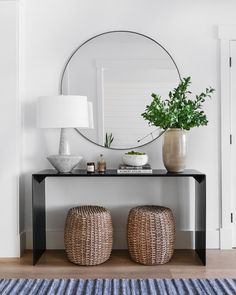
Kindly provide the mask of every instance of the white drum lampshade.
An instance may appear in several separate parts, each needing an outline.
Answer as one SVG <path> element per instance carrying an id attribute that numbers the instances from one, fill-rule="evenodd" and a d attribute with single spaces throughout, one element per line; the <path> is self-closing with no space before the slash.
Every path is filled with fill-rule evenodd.
<path id="1" fill-rule="evenodd" d="M 86 96 L 64 95 L 60 95 L 58 96 L 51 96 L 39 97 L 38 102 L 38 112 L 37 123 L 38 127 L 43 128 L 89 128 L 89 121 L 88 102 Z"/>
<path id="2" fill-rule="evenodd" d="M 37 110 L 37 126 L 40 128 L 61 128 L 61 133 L 59 151 L 59 155 L 54 155 L 47 158 L 52 165 L 60 172 L 66 173 L 71 171 L 79 162 L 83 158 L 80 156 L 70 154 L 70 147 L 69 142 L 66 135 L 66 128 L 93 128 L 93 110 L 92 103 L 87 101 L 87 96 L 65 95 L 59 95 L 57 96 L 51 96 L 39 97 L 38 101 Z"/>

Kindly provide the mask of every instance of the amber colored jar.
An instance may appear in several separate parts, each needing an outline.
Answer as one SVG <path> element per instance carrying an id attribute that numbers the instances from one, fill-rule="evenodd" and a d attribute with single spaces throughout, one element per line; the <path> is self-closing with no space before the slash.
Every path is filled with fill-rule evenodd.
<path id="1" fill-rule="evenodd" d="M 104 159 L 102 154 L 101 153 L 98 163 L 98 172 L 101 173 L 105 173 L 106 169 L 106 163 Z"/>

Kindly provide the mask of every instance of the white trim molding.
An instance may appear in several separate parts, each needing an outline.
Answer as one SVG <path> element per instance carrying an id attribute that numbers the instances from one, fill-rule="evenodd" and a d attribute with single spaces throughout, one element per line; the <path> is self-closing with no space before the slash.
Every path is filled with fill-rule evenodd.
<path id="1" fill-rule="evenodd" d="M 228 40 L 228 41 L 232 40 L 236 40 L 236 25 L 220 25 L 218 31 L 218 35 L 219 39 L 224 40 Z"/>
<path id="2" fill-rule="evenodd" d="M 232 236 L 231 213 L 231 201 L 230 162 L 230 141 L 231 127 L 230 104 L 230 64 L 229 66 L 230 58 L 230 41 L 236 40 L 236 25 L 220 25 L 218 29 L 218 37 L 220 40 L 220 66 L 221 100 L 221 217 L 220 240 L 220 249 L 232 249 Z"/>
<path id="3" fill-rule="evenodd" d="M 0 184 L 1 200 L 2 205 L 0 209 L 0 233 L 1 237 L 0 252 L 0 257 L 20 257 L 20 245 L 19 222 L 19 186 L 20 164 L 21 140 L 20 100 L 20 87 L 19 74 L 20 62 L 19 57 L 20 35 L 20 9 L 18 1 L 0 1 L 0 36 L 1 34 L 0 79 L 5 82 L 0 84 L 0 90 L 2 103 L 1 106 L 1 121 L 0 136 L 5 140 L 1 147 L 1 164 L 2 168 Z M 7 159 L 5 155 L 11 155 Z"/>

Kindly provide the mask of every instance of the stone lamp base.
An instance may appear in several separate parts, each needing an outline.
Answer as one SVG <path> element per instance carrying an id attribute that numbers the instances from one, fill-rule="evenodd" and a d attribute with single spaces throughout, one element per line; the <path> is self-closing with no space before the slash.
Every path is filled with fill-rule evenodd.
<path id="1" fill-rule="evenodd" d="M 68 173 L 72 171 L 79 163 L 82 159 L 83 158 L 82 156 L 72 155 L 52 155 L 47 157 L 48 160 L 57 171 L 61 173 Z"/>

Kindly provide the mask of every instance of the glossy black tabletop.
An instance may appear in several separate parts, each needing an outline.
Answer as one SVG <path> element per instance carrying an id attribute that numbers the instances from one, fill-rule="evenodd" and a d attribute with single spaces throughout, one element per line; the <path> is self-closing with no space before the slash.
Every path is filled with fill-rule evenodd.
<path id="1" fill-rule="evenodd" d="M 111 176 L 120 177 L 141 177 L 139 176 L 146 177 L 157 176 L 162 177 L 160 176 L 167 177 L 189 177 L 200 176 L 204 176 L 204 174 L 196 170 L 191 169 L 187 169 L 182 172 L 178 173 L 174 172 L 167 172 L 166 170 L 162 169 L 153 169 L 153 172 L 144 174 L 145 173 L 132 173 L 128 174 L 124 173 L 119 174 L 116 169 L 109 169 L 104 173 L 100 173 L 96 171 L 94 172 L 96 173 L 88 173 L 87 170 L 73 170 L 72 172 L 68 173 L 60 173 L 53 169 L 46 169 L 48 170 L 43 170 L 33 174 L 32 176 L 56 177 L 71 177 L 75 176 L 98 177 L 107 177 Z"/>

